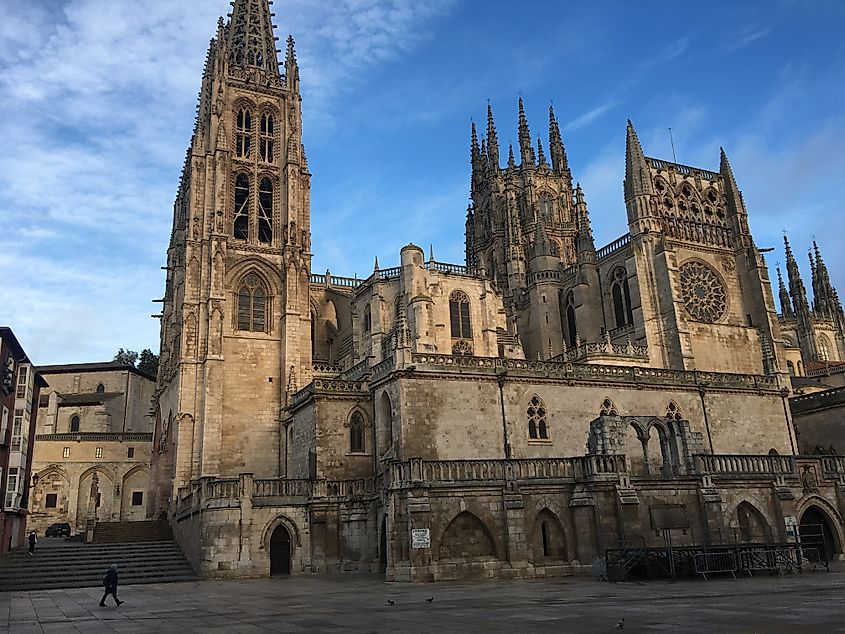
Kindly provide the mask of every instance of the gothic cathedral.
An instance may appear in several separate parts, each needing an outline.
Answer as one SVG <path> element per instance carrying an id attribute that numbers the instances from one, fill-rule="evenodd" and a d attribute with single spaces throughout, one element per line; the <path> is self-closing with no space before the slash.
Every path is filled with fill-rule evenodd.
<path id="1" fill-rule="evenodd" d="M 310 175 L 302 142 L 300 80 L 293 40 L 289 37 L 283 69 L 278 62 L 268 0 L 235 0 L 227 23 L 221 19 L 207 55 L 193 133 L 174 206 L 161 327 L 161 360 L 154 400 L 155 439 L 149 514 L 169 518 L 179 543 L 200 574 L 223 577 L 337 571 L 382 571 L 390 581 L 579 574 L 620 539 L 635 536 L 647 545 L 667 534 L 692 548 L 719 533 L 729 544 L 785 541 L 791 526 L 822 517 L 833 554 L 843 549 L 845 459 L 797 457 L 795 430 L 787 405 L 797 346 L 804 364 L 825 354 L 831 360 L 845 360 L 842 308 L 819 254 L 813 259 L 816 306 L 811 312 L 796 269 L 788 264 L 791 298 L 780 281 L 781 315 L 776 312 L 765 261 L 749 230 L 748 212 L 724 150 L 717 172 L 648 157 L 628 121 L 623 191 L 628 231 L 603 248 L 594 245 L 586 194 L 574 180 L 555 113 L 549 109 L 548 157 L 519 100 L 518 159 L 512 146 L 503 161 L 492 110 L 488 106 L 486 135 L 471 128 L 471 203 L 467 211 L 465 264 L 440 263 L 413 243 L 401 249 L 398 267 L 375 268 L 366 280 L 311 273 Z"/>

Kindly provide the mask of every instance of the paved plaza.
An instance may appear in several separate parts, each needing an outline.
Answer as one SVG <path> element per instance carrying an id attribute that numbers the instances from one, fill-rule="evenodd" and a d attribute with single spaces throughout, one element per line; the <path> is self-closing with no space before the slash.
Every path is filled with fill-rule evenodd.
<path id="1" fill-rule="evenodd" d="M 845 632 L 845 570 L 835 572 L 735 580 L 605 583 L 588 578 L 539 581 L 418 584 L 387 584 L 375 575 L 312 576 L 234 581 L 204 581 L 189 583 L 129 586 L 119 588 L 123 606 L 99 608 L 100 589 L 78 589 L 0 594 L 0 632 L 83 632 L 87 634 L 102 632 L 394 632 L 611 632 L 622 618 L 627 632 Z"/>

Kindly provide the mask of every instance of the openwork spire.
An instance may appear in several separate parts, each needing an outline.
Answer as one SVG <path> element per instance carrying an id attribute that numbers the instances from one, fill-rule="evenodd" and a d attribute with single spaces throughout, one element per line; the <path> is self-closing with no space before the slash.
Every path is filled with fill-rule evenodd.
<path id="1" fill-rule="evenodd" d="M 811 261 L 813 278 L 812 282 L 814 297 L 814 306 L 815 312 L 824 318 L 833 318 L 836 308 L 834 304 L 834 290 L 830 278 L 829 273 L 818 246 L 816 240 L 813 240 L 813 252 L 810 257 Z"/>
<path id="2" fill-rule="evenodd" d="M 493 168 L 498 169 L 499 167 L 499 144 L 491 106 L 488 102 L 487 115 L 487 122 L 488 156 L 489 162 Z"/>
<path id="3" fill-rule="evenodd" d="M 794 313 L 786 286 L 783 279 L 780 267 L 776 268 L 778 279 L 778 293 L 781 306 L 781 311 L 784 318 L 794 318 Z"/>
<path id="4" fill-rule="evenodd" d="M 651 178 L 643 151 L 632 123 L 629 119 L 627 123 L 626 146 L 626 168 L 624 186 L 626 200 L 636 196 L 654 193 Z"/>
<path id="5" fill-rule="evenodd" d="M 228 30 L 228 45 L 230 70 L 247 72 L 256 71 L 265 73 L 278 82 L 280 78 L 275 39 L 268 0 L 234 0 Z"/>
<path id="6" fill-rule="evenodd" d="M 552 106 L 550 104 L 549 111 L 549 137 L 550 151 L 552 162 L 552 167 L 555 172 L 565 174 L 569 180 L 571 178 L 568 161 L 558 122 Z"/>
<path id="7" fill-rule="evenodd" d="M 577 234 L 576 235 L 576 248 L 577 252 L 595 252 L 595 247 L 588 210 L 583 191 L 578 182 L 575 189 L 575 218 Z"/>
<path id="8" fill-rule="evenodd" d="M 526 115 L 525 114 L 523 101 L 520 96 L 518 104 L 519 110 L 519 129 L 518 134 L 521 156 L 522 166 L 533 166 L 535 162 L 531 136 Z"/>

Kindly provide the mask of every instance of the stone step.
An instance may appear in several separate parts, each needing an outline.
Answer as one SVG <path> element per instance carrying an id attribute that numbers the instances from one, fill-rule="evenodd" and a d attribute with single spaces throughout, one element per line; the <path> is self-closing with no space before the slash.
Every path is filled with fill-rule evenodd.
<path id="1" fill-rule="evenodd" d="M 147 520 L 143 521 L 121 522 L 97 522 L 93 537 L 93 543 L 109 543 L 139 541 L 172 541 L 173 537 L 171 528 L 168 522 L 164 520 Z"/>
<path id="2" fill-rule="evenodd" d="M 152 542 L 101 544 L 61 544 L 38 550 L 32 557 L 22 550 L 0 557 L 0 592 L 39 589 L 101 586 L 103 578 L 110 565 L 117 563 L 121 584 L 155 583 L 192 580 L 197 578 L 190 565 L 174 541 L 166 542 Z"/>

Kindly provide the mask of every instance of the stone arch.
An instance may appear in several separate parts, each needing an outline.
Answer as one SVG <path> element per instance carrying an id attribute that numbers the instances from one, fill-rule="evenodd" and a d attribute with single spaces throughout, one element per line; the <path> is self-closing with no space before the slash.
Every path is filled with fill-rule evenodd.
<path id="1" fill-rule="evenodd" d="M 114 473 L 100 465 L 88 468 L 80 474 L 77 486 L 77 503 L 75 523 L 78 527 L 84 526 L 87 516 L 88 505 L 90 494 L 91 481 L 95 472 L 97 473 L 99 480 L 98 490 L 100 495 L 100 504 L 96 509 L 96 516 L 98 521 L 111 521 L 115 512 L 115 483 L 117 479 Z M 119 516 L 119 507 L 117 512 Z"/>
<path id="2" fill-rule="evenodd" d="M 40 534 L 51 524 L 61 521 L 73 522 L 70 511 L 72 495 L 71 484 L 71 479 L 68 473 L 56 464 L 50 464 L 32 476 L 33 483 L 30 495 L 32 515 L 28 521 L 28 525 Z M 56 495 L 56 501 L 55 506 L 47 507 L 47 494 Z"/>
<path id="3" fill-rule="evenodd" d="M 136 465 L 127 471 L 123 476 L 121 483 L 121 507 L 120 518 L 122 521 L 131 520 L 138 520 L 146 518 L 146 497 L 148 493 L 150 474 L 149 468 L 145 465 Z M 135 493 L 140 493 L 141 500 L 139 506 L 135 504 Z"/>
<path id="4" fill-rule="evenodd" d="M 277 296 L 281 291 L 281 272 L 262 259 L 256 256 L 248 256 L 238 260 L 227 270 L 224 279 L 226 286 L 231 289 L 235 289 L 241 280 L 243 280 L 251 271 L 260 277 L 266 285 L 271 296 Z"/>
<path id="5" fill-rule="evenodd" d="M 300 540 L 299 533 L 294 522 L 285 516 L 278 516 L 266 526 L 262 536 L 261 547 L 267 554 L 267 571 L 271 576 L 291 574 L 294 570 L 294 564 L 300 548 Z"/>
<path id="6" fill-rule="evenodd" d="M 347 416 L 345 426 L 348 431 L 349 449 L 350 453 L 366 453 L 368 445 L 367 439 L 369 435 L 367 432 L 369 428 L 369 417 L 362 407 L 356 405 L 350 411 Z"/>
<path id="7" fill-rule="evenodd" d="M 738 530 L 738 539 L 744 542 L 757 543 L 770 541 L 772 536 L 770 526 L 763 513 L 754 505 L 747 500 L 739 503 L 736 509 L 736 513 Z"/>
<path id="8" fill-rule="evenodd" d="M 293 546 L 297 547 L 301 547 L 301 535 L 295 522 L 289 517 L 285 515 L 278 515 L 264 526 L 261 536 L 260 548 L 269 551 L 270 541 L 272 534 L 278 526 L 283 526 L 287 529 L 291 536 Z"/>
<path id="9" fill-rule="evenodd" d="M 649 430 L 639 421 L 635 419 L 629 420 L 626 426 L 625 453 L 627 459 L 629 471 L 632 475 L 644 475 L 648 474 L 648 463 L 646 449 L 646 443 L 648 442 Z"/>
<path id="10" fill-rule="evenodd" d="M 456 560 L 464 562 L 475 560 L 490 560 L 498 558 L 495 541 L 488 528 L 480 518 L 471 512 L 463 510 L 454 517 L 448 524 L 442 534 L 438 545 L 437 554 L 437 560 Z"/>
<path id="11" fill-rule="evenodd" d="M 539 512 L 535 518 L 531 544 L 534 564 L 546 562 L 562 562 L 568 560 L 567 553 L 566 533 L 558 516 L 549 509 L 544 507 Z"/>
<path id="12" fill-rule="evenodd" d="M 605 397 L 602 402 L 599 409 L 599 416 L 619 416 L 618 409 L 613 401 L 610 397 Z"/>
<path id="13" fill-rule="evenodd" d="M 377 420 L 377 451 L 381 458 L 389 449 L 392 445 L 393 439 L 393 409 L 392 402 L 387 390 L 383 390 L 378 399 Z"/>
<path id="14" fill-rule="evenodd" d="M 796 509 L 802 543 L 808 545 L 815 544 L 815 547 L 820 549 L 823 544 L 828 560 L 834 555 L 843 553 L 843 544 L 845 540 L 843 533 L 843 521 L 841 516 L 835 508 L 825 499 L 818 495 L 809 495 L 803 499 Z M 819 526 L 818 520 L 821 520 L 821 531 L 814 526 Z M 803 524 L 804 530 L 800 530 Z"/>

